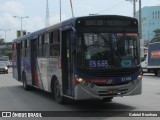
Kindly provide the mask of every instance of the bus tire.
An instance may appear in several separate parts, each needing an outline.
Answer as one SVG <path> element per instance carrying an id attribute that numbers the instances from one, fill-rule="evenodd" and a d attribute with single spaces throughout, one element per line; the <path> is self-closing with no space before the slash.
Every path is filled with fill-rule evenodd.
<path id="1" fill-rule="evenodd" d="M 154 70 L 155 77 L 156 76 L 158 76 L 158 70 Z"/>
<path id="2" fill-rule="evenodd" d="M 23 82 L 23 86 L 24 90 L 28 91 L 29 89 L 30 91 L 30 86 L 27 85 L 26 75 L 27 74 L 23 73 L 22 78 Z"/>
<path id="3" fill-rule="evenodd" d="M 106 102 L 111 102 L 113 98 L 114 97 L 109 97 L 107 98 L 103 98 L 103 100 L 101 100 L 105 103 Z"/>
<path id="4" fill-rule="evenodd" d="M 160 78 L 160 70 L 157 70 L 157 76 L 159 76 Z"/>
<path id="5" fill-rule="evenodd" d="M 62 104 L 66 103 L 66 102 L 65 98 L 61 95 L 61 92 L 60 85 L 57 79 L 54 81 L 54 91 L 53 92 L 55 93 L 53 93 L 55 101 L 60 104 Z"/>

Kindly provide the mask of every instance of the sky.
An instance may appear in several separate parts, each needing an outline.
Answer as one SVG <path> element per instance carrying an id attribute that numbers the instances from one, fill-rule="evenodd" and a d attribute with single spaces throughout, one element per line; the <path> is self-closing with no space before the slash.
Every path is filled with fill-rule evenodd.
<path id="1" fill-rule="evenodd" d="M 6 42 L 12 42 L 12 40 L 16 38 L 16 30 L 20 30 L 21 28 L 21 23 L 19 18 L 15 18 L 12 16 L 18 16 L 23 17 L 27 16 L 30 18 L 23 18 L 22 21 L 22 29 L 27 31 L 28 32 L 33 32 L 37 30 L 41 29 L 45 27 L 46 9 L 46 0 L 0 0 L 0 29 L 7 30 L 11 30 L 6 32 Z M 133 1 L 131 0 L 125 1 L 127 0 L 72 0 L 73 7 L 74 17 L 85 16 L 86 16 L 90 14 L 109 15 L 107 14 L 118 15 L 128 16 L 132 17 L 133 15 L 133 4 L 129 1 Z M 50 25 L 54 25 L 60 21 L 60 16 L 59 12 L 60 8 L 60 0 L 48 0 L 49 4 Z M 72 17 L 72 14 L 70 4 L 70 0 L 61 0 L 61 13 L 62 21 L 68 19 Z M 141 0 L 142 2 L 142 7 L 147 6 L 160 6 L 160 0 Z M 0 31 L 0 38 L 5 38 L 5 32 L 1 30 Z M 136 10 L 138 10 L 139 9 L 138 2 L 136 2 Z"/>

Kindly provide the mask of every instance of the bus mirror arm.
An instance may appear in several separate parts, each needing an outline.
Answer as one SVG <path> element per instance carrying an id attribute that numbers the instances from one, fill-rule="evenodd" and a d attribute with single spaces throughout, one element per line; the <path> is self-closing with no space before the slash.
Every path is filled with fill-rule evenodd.
<path id="1" fill-rule="evenodd" d="M 74 33 L 78 32 L 76 30 L 73 26 L 72 24 L 72 29 Z"/>

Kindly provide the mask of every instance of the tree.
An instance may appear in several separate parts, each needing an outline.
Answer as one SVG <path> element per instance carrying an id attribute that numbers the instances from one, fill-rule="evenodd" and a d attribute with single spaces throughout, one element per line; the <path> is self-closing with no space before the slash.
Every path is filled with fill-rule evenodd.
<path id="1" fill-rule="evenodd" d="M 4 39 L 0 39 L 0 45 L 4 43 Z"/>
<path id="2" fill-rule="evenodd" d="M 149 42 L 151 43 L 156 42 L 160 42 L 160 29 L 157 29 L 153 31 L 155 34 L 154 38 Z"/>

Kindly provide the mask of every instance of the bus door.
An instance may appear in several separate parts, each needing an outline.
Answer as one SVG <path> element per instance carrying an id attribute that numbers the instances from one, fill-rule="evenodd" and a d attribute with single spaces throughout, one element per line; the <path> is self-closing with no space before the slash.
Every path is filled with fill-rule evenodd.
<path id="1" fill-rule="evenodd" d="M 16 47 L 17 49 L 17 65 L 18 79 L 20 82 L 21 78 L 21 43 L 17 43 Z"/>
<path id="2" fill-rule="evenodd" d="M 63 31 L 62 34 L 62 57 L 61 55 L 62 59 L 62 80 L 63 90 L 63 94 L 71 96 L 73 96 L 72 79 L 73 68 L 72 63 L 71 48 L 72 47 L 71 44 L 71 32 L 72 34 L 71 30 L 66 30 L 68 31 Z"/>
<path id="3" fill-rule="evenodd" d="M 33 38 L 35 39 L 31 39 L 31 70 L 32 84 L 34 86 L 38 86 L 37 74 L 36 67 L 37 53 L 36 55 L 37 42 L 37 38 Z"/>

